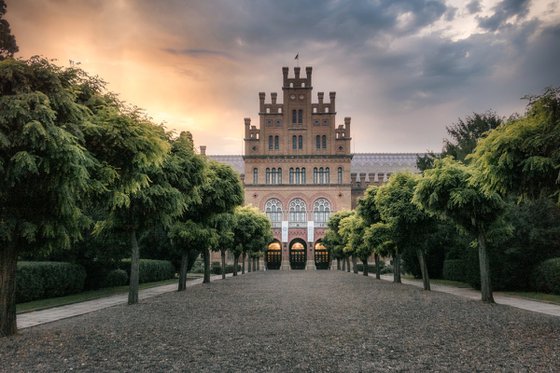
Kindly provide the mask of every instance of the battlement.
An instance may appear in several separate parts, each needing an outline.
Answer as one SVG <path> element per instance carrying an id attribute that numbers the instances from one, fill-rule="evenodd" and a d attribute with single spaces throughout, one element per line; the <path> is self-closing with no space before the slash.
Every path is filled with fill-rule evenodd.
<path id="1" fill-rule="evenodd" d="M 318 103 L 314 103 L 311 105 L 313 114 L 335 114 L 336 112 L 335 100 L 336 96 L 336 92 L 329 92 L 329 96 L 330 102 L 324 102 L 324 92 L 317 92 L 318 99 Z"/>
<path id="2" fill-rule="evenodd" d="M 277 102 L 277 96 L 278 96 L 276 92 L 271 93 L 271 103 L 265 103 L 266 98 L 266 94 L 263 92 L 259 92 L 259 110 L 260 114 L 282 114 L 283 104 Z"/>
<path id="3" fill-rule="evenodd" d="M 312 67 L 305 67 L 306 77 L 304 78 L 299 75 L 301 71 L 300 67 L 294 67 L 294 78 L 289 78 L 289 67 L 282 67 L 283 77 L 283 89 L 299 89 L 303 88 L 310 89 L 312 88 Z"/>
<path id="4" fill-rule="evenodd" d="M 349 117 L 345 117 L 344 120 L 344 124 L 341 124 L 337 127 L 335 132 L 336 140 L 347 140 L 347 141 L 351 140 L 350 129 L 351 118 Z"/>

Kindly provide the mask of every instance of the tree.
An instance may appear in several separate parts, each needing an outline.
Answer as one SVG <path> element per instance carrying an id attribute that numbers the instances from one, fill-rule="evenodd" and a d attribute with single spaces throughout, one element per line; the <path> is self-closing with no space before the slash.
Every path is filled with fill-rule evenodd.
<path id="1" fill-rule="evenodd" d="M 48 250 L 54 247 L 68 248 L 73 241 L 80 238 L 82 229 L 90 223 L 83 211 L 83 204 L 86 193 L 94 188 L 90 175 L 96 161 L 85 148 L 79 134 L 91 119 L 90 113 L 77 102 L 76 92 L 77 74 L 71 71 L 61 69 L 40 58 L 35 58 L 27 61 L 18 61 L 11 59 L 0 60 L 0 336 L 8 336 L 16 333 L 15 281 L 17 256 L 25 250 Z M 3 1 L 1 11 L 6 10 Z"/>
<path id="2" fill-rule="evenodd" d="M 234 273 L 236 273 L 240 254 L 244 256 L 249 253 L 262 251 L 273 238 L 271 224 L 266 215 L 256 208 L 249 206 L 237 207 L 234 212 L 233 233 L 233 243 L 232 243 L 234 259 Z"/>
<path id="3" fill-rule="evenodd" d="M 493 131 L 479 143 L 471 159 L 477 169 L 476 180 L 481 184 L 484 191 L 488 193 L 497 192 L 504 196 L 511 194 L 524 199 L 537 199 L 543 197 L 555 199 L 558 206 L 560 206 L 560 88 L 548 88 L 541 96 L 528 96 L 529 102 L 528 107 L 524 116 L 512 119 L 506 124 Z"/>
<path id="4" fill-rule="evenodd" d="M 206 225 L 212 227 L 212 219 L 214 215 L 229 212 L 233 212 L 235 208 L 243 203 L 243 191 L 239 176 L 230 166 L 209 160 L 206 174 L 204 182 L 201 187 L 201 205 L 197 207 L 197 219 Z M 210 249 L 216 246 L 218 238 L 201 249 L 204 260 L 204 283 L 210 282 Z"/>
<path id="5" fill-rule="evenodd" d="M 446 128 L 450 138 L 444 140 L 444 145 L 441 154 L 437 154 L 430 152 L 422 156 L 417 156 L 417 167 L 422 171 L 432 168 L 435 160 L 450 156 L 459 161 L 464 162 L 468 162 L 468 155 L 472 153 L 480 139 L 484 138 L 488 133 L 502 124 L 504 119 L 491 110 L 484 113 L 474 113 L 464 119 L 459 118 L 457 122 Z"/>
<path id="6" fill-rule="evenodd" d="M 0 61 L 12 56 L 19 51 L 14 35 L 12 35 L 9 23 L 4 17 L 6 13 L 7 9 L 6 5 L 5 0 L 0 0 Z"/>
<path id="7" fill-rule="evenodd" d="M 323 239 L 323 244 L 329 251 L 333 257 L 337 259 L 337 261 L 342 260 L 345 264 L 348 258 L 344 251 L 344 243 L 342 238 L 339 233 L 339 227 L 341 220 L 348 216 L 350 216 L 353 212 L 346 210 L 340 210 L 330 216 L 327 225 L 328 228 Z M 349 270 L 349 264 L 348 266 L 348 272 Z"/>
<path id="8" fill-rule="evenodd" d="M 376 202 L 379 212 L 382 221 L 390 225 L 392 229 L 394 243 L 399 254 L 406 251 L 414 252 L 416 255 L 421 268 L 424 290 L 430 290 L 429 276 L 425 256 L 425 250 L 427 249 L 423 244 L 426 240 L 435 230 L 435 219 L 412 202 L 413 197 L 418 178 L 416 176 L 409 173 L 400 172 L 393 175 L 389 182 L 380 187 L 376 195 Z"/>
<path id="9" fill-rule="evenodd" d="M 339 232 L 345 243 L 345 252 L 350 253 L 355 258 L 359 258 L 363 264 L 363 272 L 364 276 L 368 276 L 368 258 L 371 254 L 373 250 L 372 246 L 368 245 L 364 239 L 366 226 L 364 219 L 356 213 L 351 214 L 340 221 Z M 357 267 L 354 262 L 354 272 L 357 273 Z"/>
<path id="10" fill-rule="evenodd" d="M 471 234 L 476 238 L 478 245 L 482 300 L 486 302 L 494 302 L 490 278 L 490 265 L 487 250 L 487 240 L 491 231 L 503 225 L 502 217 L 505 207 L 503 200 L 497 193 L 485 192 L 476 181 L 475 170 L 466 166 L 447 157 L 441 160 L 436 161 L 433 169 L 427 170 L 417 184 L 414 195 L 414 202 L 427 211 L 443 218 L 451 220 L 458 226 Z"/>
<path id="11" fill-rule="evenodd" d="M 380 279 L 380 262 L 379 254 L 372 241 L 371 233 L 372 233 L 370 228 L 368 236 L 368 230 L 372 225 L 381 221 L 381 217 L 375 199 L 379 188 L 375 185 L 370 185 L 366 190 L 363 197 L 358 201 L 358 205 L 356 209 L 357 214 L 364 220 L 365 227 L 364 234 L 365 245 L 370 248 L 370 254 L 374 253 L 376 268 L 376 278 Z"/>

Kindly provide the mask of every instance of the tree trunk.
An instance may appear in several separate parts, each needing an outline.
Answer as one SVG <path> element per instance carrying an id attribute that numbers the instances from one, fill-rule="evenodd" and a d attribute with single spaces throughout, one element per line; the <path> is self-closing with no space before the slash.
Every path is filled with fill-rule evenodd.
<path id="1" fill-rule="evenodd" d="M 347 257 L 345 258 L 346 262 L 346 271 L 349 272 L 351 271 L 350 261 L 350 257 Z"/>
<path id="2" fill-rule="evenodd" d="M 490 266 L 486 248 L 486 239 L 485 234 L 482 230 L 478 236 L 478 247 L 479 259 L 481 282 L 481 289 L 482 301 L 489 303 L 494 303 L 491 284 L 490 273 Z"/>
<path id="3" fill-rule="evenodd" d="M 17 242 L 4 242 L 5 246 L 0 248 L 0 337 L 10 336 L 16 334 L 17 330 L 16 313 L 16 280 L 17 258 Z"/>
<path id="4" fill-rule="evenodd" d="M 345 258 L 342 258 L 342 271 L 345 271 L 346 269 L 346 262 Z"/>
<path id="5" fill-rule="evenodd" d="M 252 260 L 251 256 L 248 256 L 247 261 L 247 271 L 248 273 L 252 272 Z"/>
<path id="6" fill-rule="evenodd" d="M 400 269 L 401 265 L 400 264 L 400 254 L 397 249 L 396 251 L 395 249 L 395 254 L 393 260 L 394 283 L 402 283 L 401 280 L 401 276 Z"/>
<path id="7" fill-rule="evenodd" d="M 423 282 L 423 286 L 424 290 L 431 290 L 430 287 L 430 283 L 427 265 L 426 262 L 424 253 L 421 249 L 417 249 L 417 254 L 419 261 Z"/>
<path id="8" fill-rule="evenodd" d="M 238 274 L 238 269 L 239 255 L 235 255 L 234 258 L 234 263 L 233 276 L 237 276 Z"/>
<path id="9" fill-rule="evenodd" d="M 341 262 L 340 258 L 336 258 L 337 266 L 337 270 L 341 270 Z"/>
<path id="10" fill-rule="evenodd" d="M 354 274 L 358 274 L 357 259 L 358 258 L 354 255 L 352 255 L 352 259 L 353 271 Z"/>
<path id="11" fill-rule="evenodd" d="M 244 251 L 242 254 L 242 274 L 245 274 L 245 268 L 246 254 Z"/>
<path id="12" fill-rule="evenodd" d="M 257 257 L 256 259 L 256 263 L 257 271 L 260 271 L 260 257 Z"/>
<path id="13" fill-rule="evenodd" d="M 381 279 L 380 274 L 381 276 L 380 269 L 380 258 L 378 254 L 375 254 L 374 256 L 375 260 L 376 270 L 376 279 L 380 280 Z"/>
<path id="14" fill-rule="evenodd" d="M 186 290 L 187 273 L 187 269 L 189 257 L 188 252 L 183 252 L 181 257 L 181 261 L 179 275 L 178 291 L 182 291 Z"/>
<path id="15" fill-rule="evenodd" d="M 226 253 L 224 249 L 222 249 L 221 252 L 221 265 L 222 275 L 222 279 L 225 279 L 226 277 Z"/>
<path id="16" fill-rule="evenodd" d="M 364 276 L 368 276 L 369 274 L 368 262 L 367 257 L 364 259 L 362 259 L 363 267 L 363 274 Z"/>
<path id="17" fill-rule="evenodd" d="M 204 262 L 204 276 L 203 283 L 209 283 L 210 281 L 210 253 L 208 248 L 205 248 L 202 250 Z"/>
<path id="18" fill-rule="evenodd" d="M 131 242 L 131 261 L 130 278 L 129 287 L 128 304 L 130 305 L 138 303 L 139 274 L 139 261 L 140 259 L 139 248 L 135 229 L 133 229 L 130 234 Z"/>

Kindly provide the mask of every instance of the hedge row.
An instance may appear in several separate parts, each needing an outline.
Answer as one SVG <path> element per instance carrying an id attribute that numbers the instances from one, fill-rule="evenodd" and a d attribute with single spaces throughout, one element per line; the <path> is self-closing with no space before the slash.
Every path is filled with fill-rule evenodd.
<path id="1" fill-rule="evenodd" d="M 220 262 L 212 262 L 211 267 L 211 272 L 215 275 L 219 275 L 222 273 L 221 264 Z M 226 264 L 225 269 L 226 274 L 229 273 L 233 273 L 234 271 L 234 265 L 232 264 Z M 238 264 L 238 267 L 237 272 L 241 271 L 241 265 Z"/>
<path id="2" fill-rule="evenodd" d="M 174 278 L 176 272 L 172 262 L 163 260 L 144 259 L 140 259 L 139 272 L 139 283 L 143 283 L 167 280 Z M 130 259 L 121 261 L 118 265 L 119 269 L 126 271 L 128 276 L 130 276 Z"/>
<path id="3" fill-rule="evenodd" d="M 544 292 L 549 293 L 560 294 L 560 258 L 552 258 L 547 260 L 546 260 L 536 266 L 535 270 L 533 272 L 533 284 L 536 291 Z"/>
<path id="4" fill-rule="evenodd" d="M 380 272 L 381 274 L 385 274 L 392 273 L 392 268 L 387 266 L 385 266 L 381 261 L 380 266 Z M 368 271 L 371 275 L 372 274 L 376 273 L 376 267 L 375 263 L 373 264 L 368 264 Z M 363 272 L 363 263 L 357 263 L 357 267 L 359 272 Z"/>
<path id="5" fill-rule="evenodd" d="M 18 262 L 16 276 L 16 302 L 19 303 L 27 302 L 38 299 L 42 299 L 62 296 L 79 292 L 83 290 L 86 273 L 82 266 L 75 264 L 60 262 Z"/>

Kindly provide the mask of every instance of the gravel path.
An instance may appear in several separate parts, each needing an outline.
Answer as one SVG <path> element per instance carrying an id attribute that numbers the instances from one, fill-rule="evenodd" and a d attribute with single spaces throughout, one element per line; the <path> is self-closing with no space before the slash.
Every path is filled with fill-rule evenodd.
<path id="1" fill-rule="evenodd" d="M 443 293 L 427 292 L 412 286 L 394 284 L 348 273 L 333 271 L 271 271 L 252 273 L 232 279 L 193 287 L 182 293 L 169 293 L 149 299 L 136 306 L 119 306 L 21 331 L 17 337 L 0 339 L 0 372 L 36 371 L 200 371 L 222 372 L 285 371 L 348 372 L 371 371 L 522 371 L 547 372 L 560 371 L 560 318 L 521 310 L 501 305 L 489 305 Z"/>

